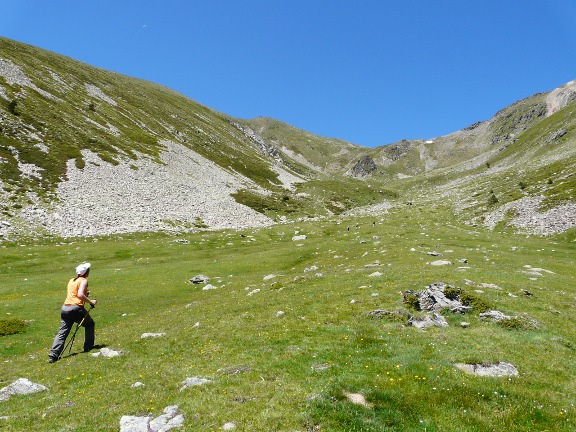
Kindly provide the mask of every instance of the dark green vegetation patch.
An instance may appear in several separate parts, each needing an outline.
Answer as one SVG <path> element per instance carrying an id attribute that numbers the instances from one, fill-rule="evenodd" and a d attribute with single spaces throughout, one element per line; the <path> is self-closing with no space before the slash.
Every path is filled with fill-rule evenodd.
<path id="1" fill-rule="evenodd" d="M 20 319 L 14 318 L 9 318 L 5 319 L 0 319 L 0 336 L 4 336 L 11 335 L 24 332 L 27 325 L 26 321 Z"/>

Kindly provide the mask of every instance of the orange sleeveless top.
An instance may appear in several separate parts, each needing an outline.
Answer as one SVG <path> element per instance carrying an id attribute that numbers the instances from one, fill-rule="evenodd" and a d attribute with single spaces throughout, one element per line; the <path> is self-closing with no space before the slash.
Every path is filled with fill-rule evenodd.
<path id="1" fill-rule="evenodd" d="M 79 277 L 76 279 L 72 278 L 69 282 L 67 288 L 67 296 L 64 305 L 74 305 L 82 307 L 84 306 L 84 301 L 78 297 L 78 293 L 81 282 L 87 279 L 83 277 Z"/>

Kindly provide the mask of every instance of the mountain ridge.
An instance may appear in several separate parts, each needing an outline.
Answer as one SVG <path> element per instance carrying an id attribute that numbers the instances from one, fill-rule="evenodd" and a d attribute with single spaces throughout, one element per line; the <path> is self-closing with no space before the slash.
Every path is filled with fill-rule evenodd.
<path id="1" fill-rule="evenodd" d="M 429 140 L 406 140 L 375 148 L 367 148 L 334 138 L 320 137 L 277 120 L 263 117 L 249 120 L 236 119 L 202 105 L 167 87 L 107 71 L 31 46 L 0 37 L 0 183 L 1 213 L 0 234 L 5 240 L 26 236 L 79 236 L 153 230 L 169 231 L 250 227 L 319 216 L 329 216 L 389 200 L 401 202 L 446 195 L 446 188 L 438 193 L 438 186 L 456 184 L 450 195 L 459 209 L 463 193 L 482 194 L 497 190 L 500 206 L 521 198 L 536 183 L 544 197 L 539 206 L 573 203 L 573 177 L 560 186 L 553 181 L 573 171 L 576 80 L 550 91 L 530 96 L 498 111 L 491 119 L 473 124 L 461 130 Z M 465 218 L 475 221 L 495 210 L 478 199 L 478 205 L 467 207 Z M 524 176 L 526 185 L 518 196 L 517 185 L 502 180 L 504 175 L 516 175 L 529 165 L 535 172 Z M 109 191 L 90 204 L 84 201 L 86 191 Z M 80 173 L 90 171 L 97 180 L 91 185 Z M 61 213 L 72 213 L 71 202 L 77 217 L 62 219 Z M 101 188 L 104 179 L 116 182 L 115 187 Z M 161 181 L 152 175 L 166 169 Z M 171 194 L 176 190 L 187 190 L 189 195 Z M 180 210 L 172 208 L 170 202 L 180 202 Z M 469 184 L 482 177 L 482 186 Z M 115 208 L 113 219 L 105 215 Z M 122 207 L 123 199 L 133 204 Z M 84 216 L 96 212 L 96 218 Z"/>

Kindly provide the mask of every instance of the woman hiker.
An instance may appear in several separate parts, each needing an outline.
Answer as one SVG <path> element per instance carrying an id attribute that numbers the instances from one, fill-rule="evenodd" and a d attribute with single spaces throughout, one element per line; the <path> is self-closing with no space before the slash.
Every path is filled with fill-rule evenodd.
<path id="1" fill-rule="evenodd" d="M 49 356 L 49 363 L 54 363 L 59 359 L 65 346 L 65 342 L 74 324 L 82 322 L 85 331 L 84 352 L 90 351 L 94 346 L 95 336 L 94 332 L 95 328 L 95 323 L 84 307 L 86 301 L 93 307 L 96 305 L 97 301 L 89 298 L 88 281 L 87 279 L 90 272 L 90 263 L 84 263 L 76 267 L 76 276 L 68 282 L 66 299 L 61 309 L 61 324 L 58 333 L 55 338 Z"/>

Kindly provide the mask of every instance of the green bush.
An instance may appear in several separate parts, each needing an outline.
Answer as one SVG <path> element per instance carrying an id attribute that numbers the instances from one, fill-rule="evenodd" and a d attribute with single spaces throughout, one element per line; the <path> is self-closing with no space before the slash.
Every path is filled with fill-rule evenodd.
<path id="1" fill-rule="evenodd" d="M 379 309 L 374 311 L 368 312 L 367 315 L 375 318 L 379 318 L 389 322 L 401 324 L 407 326 L 412 315 L 406 311 L 400 310 L 393 310 L 391 311 Z"/>
<path id="2" fill-rule="evenodd" d="M 25 321 L 19 319 L 13 318 L 4 319 L 0 320 L 0 336 L 13 335 L 11 334 L 21 333 L 24 331 L 27 324 Z"/>
<path id="3" fill-rule="evenodd" d="M 530 318 L 522 315 L 523 316 L 516 316 L 508 318 L 503 319 L 497 322 L 498 325 L 507 330 L 533 330 L 538 328 L 538 324 Z"/>
<path id="4" fill-rule="evenodd" d="M 460 300 L 463 305 L 473 307 L 471 308 L 480 313 L 486 312 L 494 308 L 486 301 L 478 296 L 474 294 L 466 292 L 460 292 Z"/>
<path id="5" fill-rule="evenodd" d="M 9 110 L 12 114 L 17 115 L 18 115 L 17 109 L 18 101 L 16 100 L 12 100 L 9 104 Z"/>
<path id="6" fill-rule="evenodd" d="M 460 296 L 461 292 L 461 289 L 451 286 L 447 286 L 444 291 L 444 294 L 448 299 L 453 300 L 458 300 Z"/>
<path id="7" fill-rule="evenodd" d="M 415 294 L 411 292 L 406 292 L 404 295 L 403 302 L 409 310 L 419 311 L 421 310 L 418 296 Z"/>
<path id="8" fill-rule="evenodd" d="M 499 202 L 499 201 L 494 193 L 492 193 L 488 199 L 488 205 L 493 205 Z"/>

